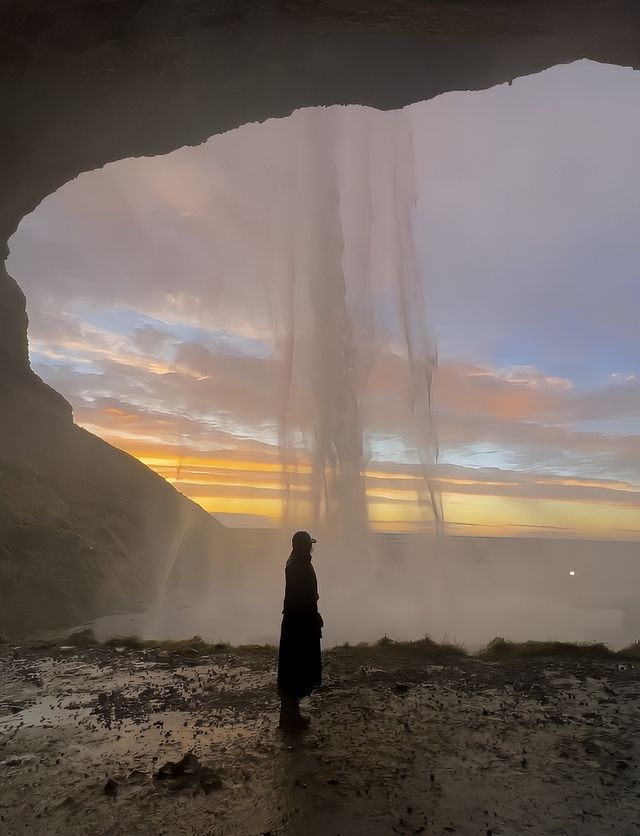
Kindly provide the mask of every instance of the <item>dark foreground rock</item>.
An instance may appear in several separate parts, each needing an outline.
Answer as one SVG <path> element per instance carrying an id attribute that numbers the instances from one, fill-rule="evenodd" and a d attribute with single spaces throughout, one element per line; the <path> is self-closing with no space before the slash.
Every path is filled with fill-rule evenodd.
<path id="1" fill-rule="evenodd" d="M 326 655 L 326 685 L 311 701 L 312 728 L 301 736 L 282 736 L 277 730 L 277 699 L 273 688 L 275 657 L 265 653 L 203 654 L 196 664 L 157 651 L 87 647 L 48 651 L 2 650 L 0 657 L 0 781 L 0 833 L 12 834 L 168 834 L 255 836 L 262 833 L 318 836 L 396 834 L 568 834 L 572 836 L 635 833 L 639 827 L 637 717 L 640 706 L 640 667 L 601 660 L 521 659 L 489 662 L 466 658 L 433 658 L 412 652 L 340 649 Z"/>
<path id="2" fill-rule="evenodd" d="M 189 752 L 177 762 L 169 761 L 162 766 L 154 776 L 155 781 L 163 781 L 170 790 L 182 790 L 187 789 L 195 793 L 200 790 L 206 793 L 222 788 L 222 781 L 215 771 L 210 767 L 202 765 L 195 753 Z"/>

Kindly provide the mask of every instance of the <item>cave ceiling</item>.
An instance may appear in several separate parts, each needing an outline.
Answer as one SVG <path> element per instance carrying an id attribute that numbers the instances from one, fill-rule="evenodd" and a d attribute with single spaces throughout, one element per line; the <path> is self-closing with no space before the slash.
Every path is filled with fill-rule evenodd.
<path id="1" fill-rule="evenodd" d="M 0 241 L 6 256 L 6 242 L 24 215 L 33 210 L 44 197 L 81 172 L 123 157 L 160 154 L 249 122 L 287 114 L 302 106 L 357 103 L 390 110 L 452 90 L 481 89 L 580 58 L 640 68 L 640 3 L 635 0 L 289 0 L 23 0 L 0 0 L 0 101 L 3 105 L 0 138 L 0 177 L 4 193 L 0 210 Z M 0 359 L 5 365 L 25 356 L 26 340 L 19 290 L 4 271 L 0 271 Z"/>

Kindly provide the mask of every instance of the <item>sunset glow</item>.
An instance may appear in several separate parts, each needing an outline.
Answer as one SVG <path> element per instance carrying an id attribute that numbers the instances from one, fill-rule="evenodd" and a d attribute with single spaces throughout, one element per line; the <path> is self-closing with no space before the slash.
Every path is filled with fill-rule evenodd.
<path id="1" fill-rule="evenodd" d="M 436 469 L 433 483 L 442 494 L 448 534 L 487 536 L 562 536 L 631 539 L 640 538 L 639 489 L 628 483 L 553 477 L 527 479 L 517 472 L 503 473 L 500 480 L 493 479 L 486 472 L 458 469 L 442 466 Z M 171 447 L 154 447 L 148 444 L 126 444 L 118 434 L 110 436 L 104 428 L 101 433 L 107 440 L 139 459 L 204 508 L 228 524 L 273 527 L 282 521 L 284 509 L 283 470 L 276 449 L 269 455 L 234 458 L 232 453 L 185 452 Z M 432 527 L 416 499 L 423 484 L 419 474 L 391 468 L 380 470 L 372 467 L 365 473 L 370 524 L 375 531 L 429 531 Z M 305 503 L 305 481 L 310 471 L 309 463 L 300 462 L 296 473 L 288 473 L 296 502 Z M 126 426 L 130 416 L 122 416 Z M 93 425 L 94 432 L 102 428 Z"/>

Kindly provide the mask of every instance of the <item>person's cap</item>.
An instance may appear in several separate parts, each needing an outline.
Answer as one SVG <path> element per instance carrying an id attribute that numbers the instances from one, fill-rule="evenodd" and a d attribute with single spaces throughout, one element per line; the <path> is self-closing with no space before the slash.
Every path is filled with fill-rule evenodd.
<path id="1" fill-rule="evenodd" d="M 311 537 L 311 535 L 306 531 L 298 531 L 293 535 L 292 540 L 292 545 L 303 544 L 313 544 L 317 542 L 317 540 Z"/>

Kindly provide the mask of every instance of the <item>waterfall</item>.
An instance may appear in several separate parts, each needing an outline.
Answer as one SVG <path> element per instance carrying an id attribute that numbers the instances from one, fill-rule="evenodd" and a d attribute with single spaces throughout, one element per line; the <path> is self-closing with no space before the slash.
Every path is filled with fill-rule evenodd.
<path id="1" fill-rule="evenodd" d="M 270 297 L 282 383 L 279 419 L 279 439 L 284 485 L 284 524 L 321 526 L 340 536 L 367 530 L 366 470 L 371 455 L 367 422 L 371 407 L 369 386 L 371 370 L 385 351 L 401 356 L 406 369 L 405 400 L 412 437 L 404 439 L 423 475 L 417 499 L 436 531 L 442 531 L 441 501 L 429 480 L 429 466 L 437 460 L 437 440 L 431 415 L 431 381 L 436 362 L 435 341 L 430 329 L 424 281 L 416 258 L 412 223 L 416 197 L 411 112 L 387 114 L 361 108 L 332 107 L 303 110 L 293 114 L 289 142 L 274 165 L 273 187 L 279 191 L 278 209 L 264 219 L 272 225 L 274 282 L 280 298 Z"/>

